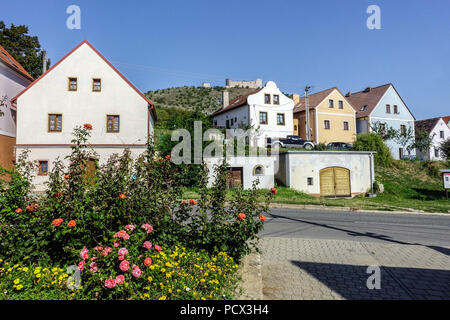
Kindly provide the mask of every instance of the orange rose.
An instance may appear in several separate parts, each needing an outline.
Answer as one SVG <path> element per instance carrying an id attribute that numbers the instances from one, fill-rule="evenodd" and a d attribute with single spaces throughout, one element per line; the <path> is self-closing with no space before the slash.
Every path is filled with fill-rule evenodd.
<path id="1" fill-rule="evenodd" d="M 260 221 L 265 222 L 266 221 L 266 217 L 262 215 L 259 217 Z"/>
<path id="2" fill-rule="evenodd" d="M 27 205 L 26 208 L 26 210 L 31 211 L 32 211 L 32 209 L 31 205 Z"/>
<path id="3" fill-rule="evenodd" d="M 197 203 L 195 200 L 191 199 L 190 201 L 189 199 L 189 204 L 192 205 L 196 205 Z"/>
<path id="4" fill-rule="evenodd" d="M 70 175 L 68 174 L 67 174 L 63 177 L 66 179 L 70 179 Z"/>
<path id="5" fill-rule="evenodd" d="M 21 213 L 23 210 L 20 208 L 18 208 L 14 211 L 17 213 Z"/>
<path id="6" fill-rule="evenodd" d="M 165 159 L 170 160 L 171 159 L 171 155 L 167 155 L 166 154 Z"/>
<path id="7" fill-rule="evenodd" d="M 119 197 L 121 199 L 126 199 L 127 198 L 125 194 L 120 194 Z"/>
<path id="8" fill-rule="evenodd" d="M 277 193 L 277 189 L 273 187 L 270 189 L 270 192 L 274 195 L 278 194 Z"/>
<path id="9" fill-rule="evenodd" d="M 247 217 L 246 216 L 244 213 L 240 213 L 237 215 L 238 219 L 243 220 Z"/>
<path id="10" fill-rule="evenodd" d="M 63 221 L 63 220 L 62 218 L 58 218 L 54 220 L 53 219 L 52 224 L 56 227 L 57 227 L 61 225 Z"/>
<path id="11" fill-rule="evenodd" d="M 88 130 L 92 130 L 92 125 L 87 123 L 85 124 L 84 124 L 83 128 L 84 126 L 84 129 Z"/>
<path id="12" fill-rule="evenodd" d="M 72 228 L 70 227 L 75 227 L 76 225 L 76 221 L 74 220 L 70 220 L 72 221 L 69 221 L 68 225 L 67 223 L 68 227 Z"/>

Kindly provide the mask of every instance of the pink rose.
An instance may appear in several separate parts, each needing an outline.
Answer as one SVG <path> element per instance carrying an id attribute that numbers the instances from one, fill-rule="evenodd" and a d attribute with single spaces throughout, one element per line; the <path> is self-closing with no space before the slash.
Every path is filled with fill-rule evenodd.
<path id="1" fill-rule="evenodd" d="M 78 269 L 81 271 L 85 270 L 84 269 L 85 264 L 85 260 L 83 260 L 79 262 L 78 265 Z"/>
<path id="2" fill-rule="evenodd" d="M 123 260 L 120 264 L 119 267 L 123 272 L 127 271 L 129 268 L 129 262 L 127 260 Z"/>
<path id="3" fill-rule="evenodd" d="M 141 271 L 139 267 L 137 266 L 133 266 L 133 269 L 132 274 L 135 278 L 139 278 L 141 275 Z"/>
<path id="4" fill-rule="evenodd" d="M 99 271 L 98 270 L 98 267 L 96 263 L 94 262 L 93 261 L 90 265 L 90 271 L 95 272 Z"/>
<path id="5" fill-rule="evenodd" d="M 110 289 L 114 288 L 116 284 L 116 280 L 114 279 L 106 279 L 105 282 L 105 287 L 109 288 Z"/>
<path id="6" fill-rule="evenodd" d="M 160 252 L 162 248 L 160 247 L 162 246 L 156 245 L 153 247 L 159 252 Z"/>
<path id="7" fill-rule="evenodd" d="M 151 249 L 152 245 L 149 241 L 145 241 L 143 244 L 143 247 L 149 250 Z"/>
<path id="8" fill-rule="evenodd" d="M 120 245 L 119 241 L 115 240 L 113 246 L 116 247 L 120 246 Z"/>
<path id="9" fill-rule="evenodd" d="M 129 225 L 131 224 L 127 225 L 124 227 L 128 230 L 132 231 L 136 228 L 135 227 L 134 225 Z"/>
<path id="10" fill-rule="evenodd" d="M 98 259 L 97 257 L 93 257 L 92 256 L 91 261 L 94 261 Z"/>
<path id="11" fill-rule="evenodd" d="M 119 255 L 123 255 L 123 256 L 127 254 L 128 252 L 129 251 L 125 248 L 120 248 L 122 249 L 119 249 L 118 253 Z"/>
<path id="12" fill-rule="evenodd" d="M 94 250 L 98 251 L 102 251 L 103 249 L 104 248 L 100 246 L 96 246 L 95 248 L 94 246 Z"/>
<path id="13" fill-rule="evenodd" d="M 89 249 L 85 248 L 81 250 L 80 254 L 80 258 L 84 260 L 87 259 L 88 259 L 88 250 Z"/>
<path id="14" fill-rule="evenodd" d="M 149 232 L 153 231 L 153 227 L 152 226 L 148 224 L 145 224 L 140 227 L 145 230 L 146 230 L 147 233 L 151 233 Z"/>
<path id="15" fill-rule="evenodd" d="M 101 254 L 101 256 L 106 256 L 113 251 L 112 250 L 110 247 L 108 247 L 104 249 L 103 250 Z"/>
<path id="16" fill-rule="evenodd" d="M 120 230 L 120 231 L 116 233 L 113 237 L 116 238 L 122 238 L 126 240 L 128 240 L 130 236 L 128 235 L 126 231 L 122 230 Z"/>
<path id="17" fill-rule="evenodd" d="M 144 265 L 149 266 L 152 264 L 152 259 L 148 257 L 144 260 Z"/>
<path id="18" fill-rule="evenodd" d="M 124 275 L 118 275 L 115 280 L 116 284 L 120 285 L 123 284 L 125 279 Z"/>

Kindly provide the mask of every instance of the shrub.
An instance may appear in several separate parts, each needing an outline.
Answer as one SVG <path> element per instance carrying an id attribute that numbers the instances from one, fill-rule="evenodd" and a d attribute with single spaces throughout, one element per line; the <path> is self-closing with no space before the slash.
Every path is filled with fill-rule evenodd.
<path id="1" fill-rule="evenodd" d="M 357 135 L 357 139 L 353 145 L 353 149 L 359 151 L 375 151 L 376 153 L 374 157 L 375 164 L 384 167 L 391 167 L 393 163 L 393 159 L 389 149 L 385 144 L 382 139 L 380 135 L 373 133 L 365 133 Z"/>
<path id="2" fill-rule="evenodd" d="M 450 138 L 444 141 L 440 144 L 440 151 L 443 156 L 445 159 L 450 160 Z"/>
<path id="3" fill-rule="evenodd" d="M 327 145 L 323 143 L 319 143 L 315 145 L 313 149 L 314 150 L 318 151 L 322 151 L 327 150 Z"/>

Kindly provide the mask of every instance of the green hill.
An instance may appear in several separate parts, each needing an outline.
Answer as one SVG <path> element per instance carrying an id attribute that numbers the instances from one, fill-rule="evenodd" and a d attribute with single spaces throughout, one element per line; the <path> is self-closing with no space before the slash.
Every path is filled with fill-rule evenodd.
<path id="1" fill-rule="evenodd" d="M 153 101 L 157 109 L 164 108 L 179 108 L 187 110 L 195 110 L 196 108 L 203 113 L 209 115 L 221 106 L 222 93 L 225 89 L 225 87 L 216 86 L 208 88 L 189 86 L 185 86 L 183 87 L 176 87 L 156 90 L 147 92 L 145 95 Z M 238 96 L 246 94 L 255 90 L 256 89 L 244 88 L 228 88 L 226 89 L 229 93 L 229 97 L 230 101 Z"/>

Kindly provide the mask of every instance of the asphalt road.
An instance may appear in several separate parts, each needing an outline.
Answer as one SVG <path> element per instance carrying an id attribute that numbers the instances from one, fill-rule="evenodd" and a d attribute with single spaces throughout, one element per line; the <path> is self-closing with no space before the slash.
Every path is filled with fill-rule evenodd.
<path id="1" fill-rule="evenodd" d="M 272 208 L 267 217 L 264 230 L 259 234 L 263 237 L 301 238 L 310 239 L 322 239 L 351 240 L 365 242 L 378 242 L 402 244 L 412 244 L 428 246 L 450 247 L 450 216 L 436 215 L 376 213 L 306 210 Z"/>

